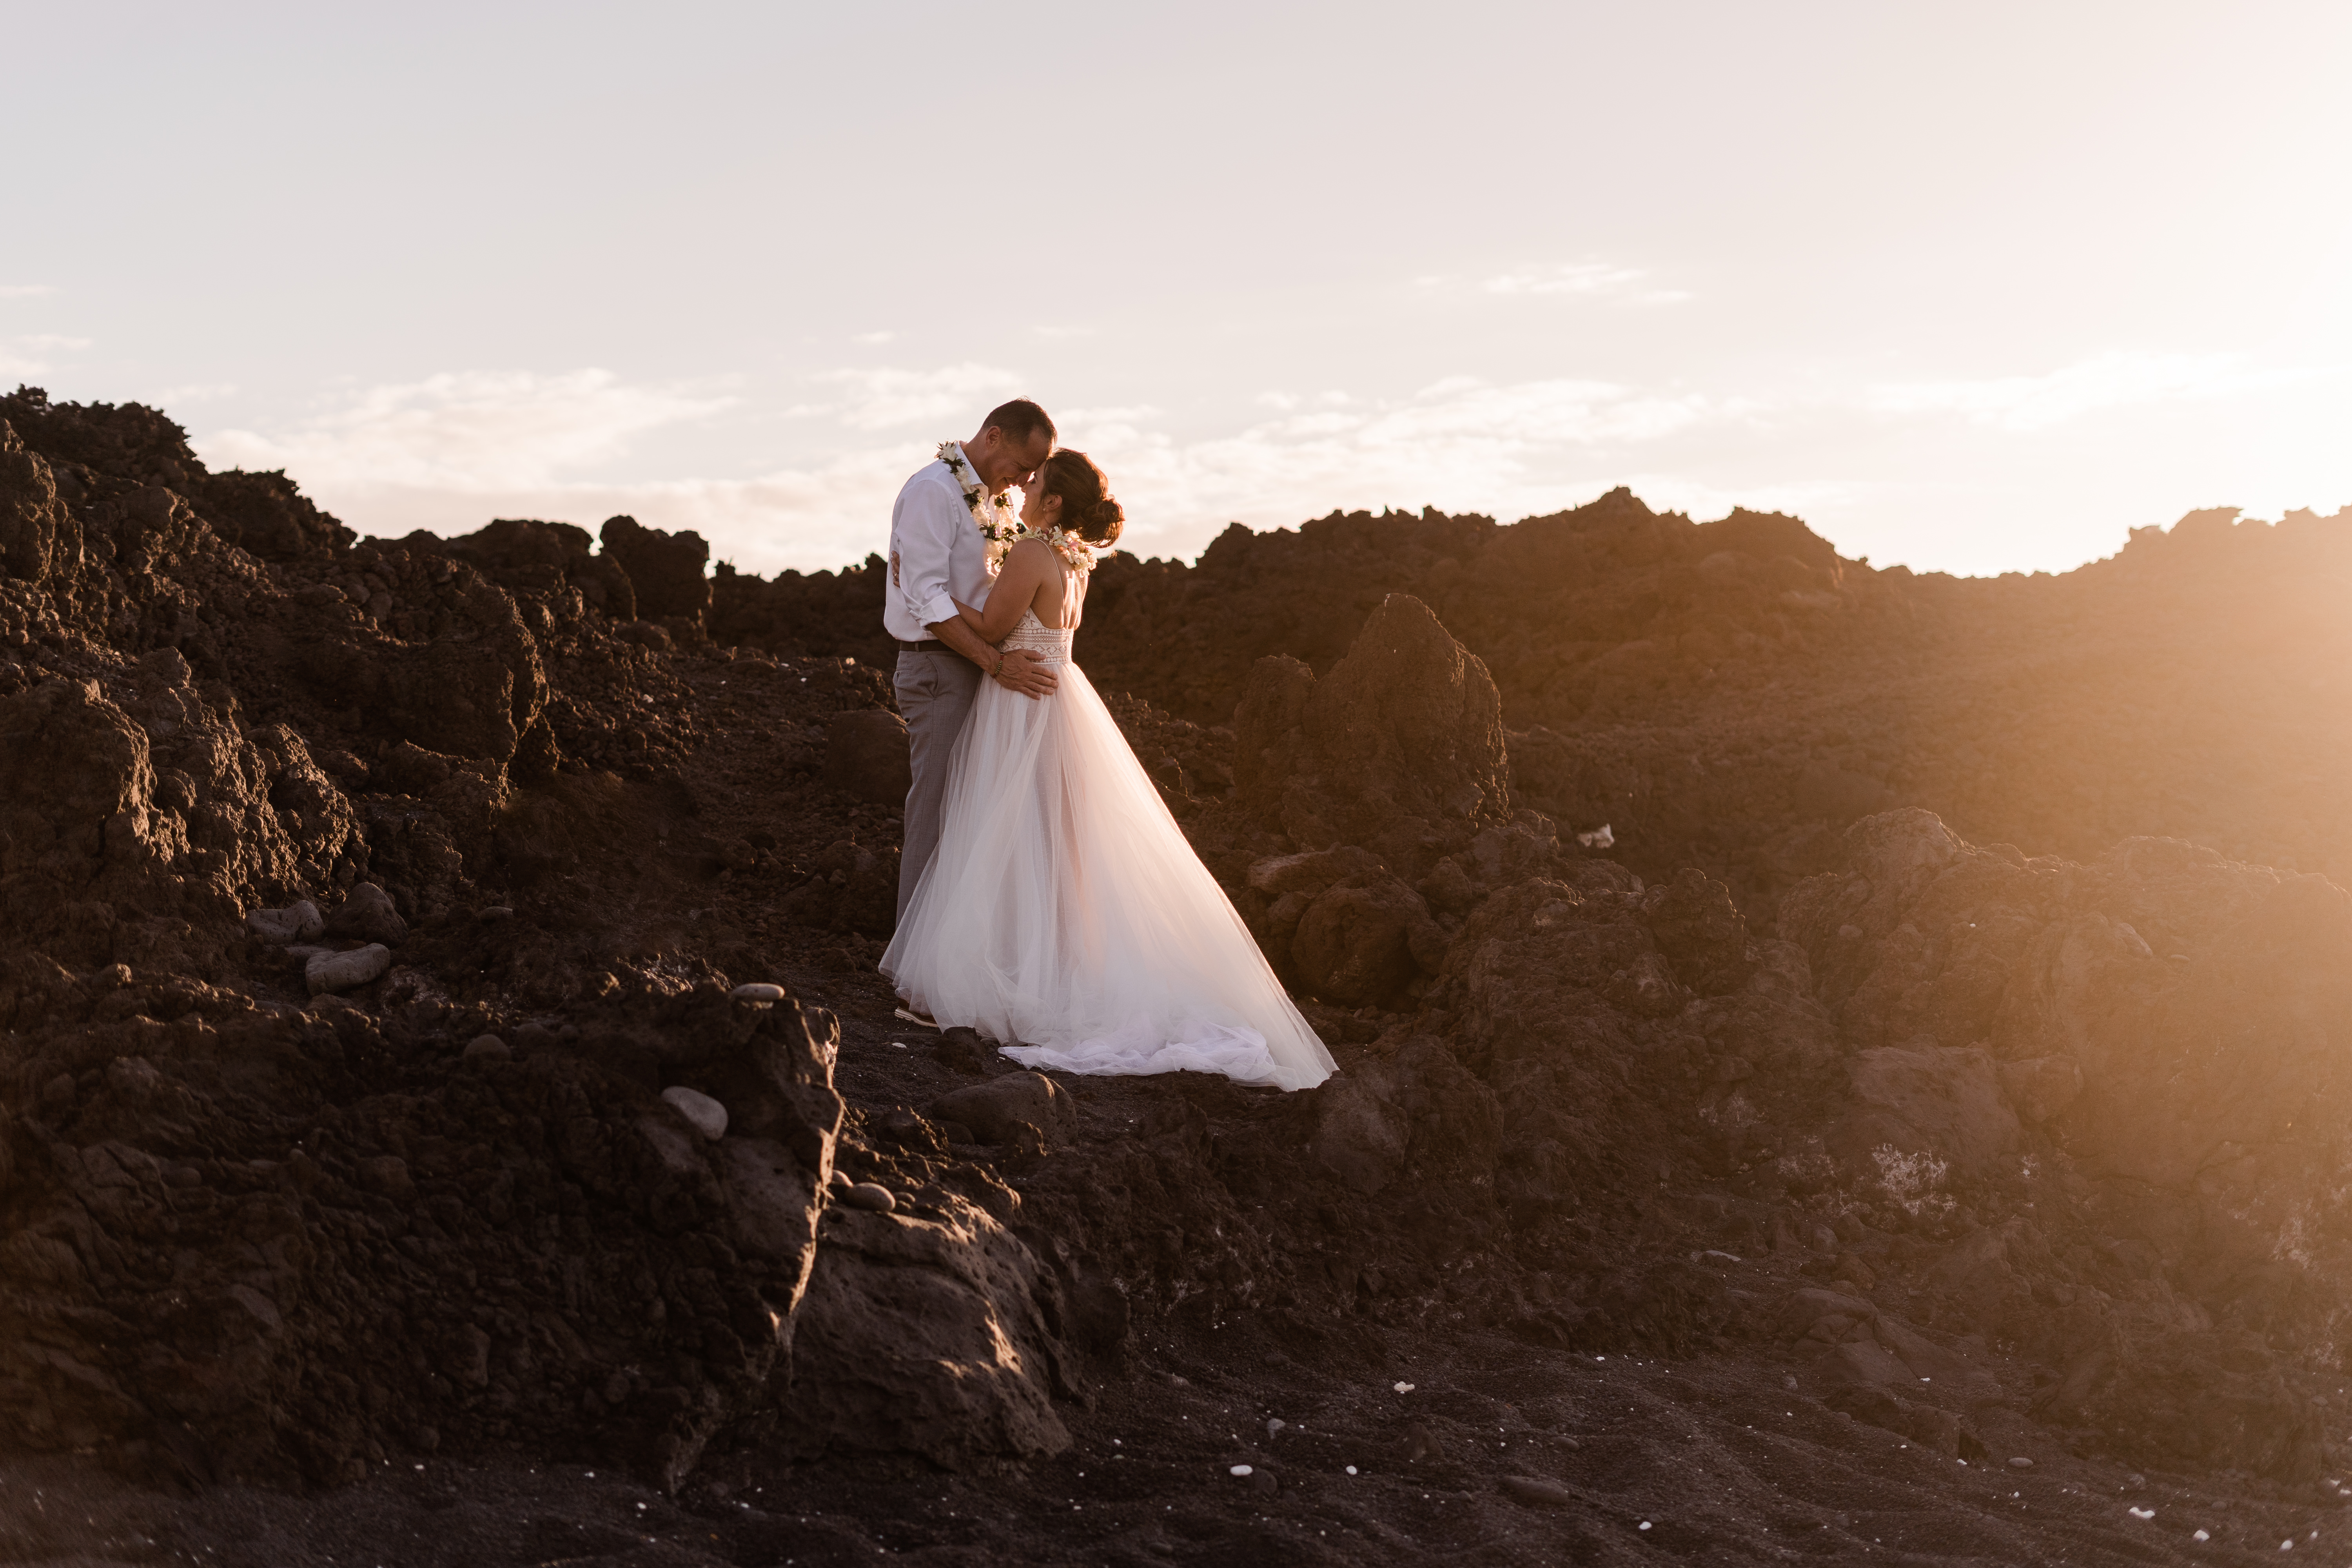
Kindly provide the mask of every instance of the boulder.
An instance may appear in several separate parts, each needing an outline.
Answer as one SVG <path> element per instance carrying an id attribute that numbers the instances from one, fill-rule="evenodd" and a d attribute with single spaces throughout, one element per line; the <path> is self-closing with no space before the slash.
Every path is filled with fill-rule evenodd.
<path id="1" fill-rule="evenodd" d="M 1424 604 L 1410 595 L 1392 593 L 1368 619 L 1347 653 L 1319 681 L 1304 663 L 1278 656 L 1259 660 L 1235 716 L 1235 778 L 1244 802 L 1311 849 L 1344 843 L 1378 845 L 1507 816 L 1508 795 L 1499 695 L 1483 662 L 1456 643 Z"/>
<path id="2" fill-rule="evenodd" d="M 396 946 L 406 940 L 409 929 L 386 891 L 375 883 L 363 881 L 354 886 L 341 907 L 324 922 L 327 933 L 390 946 Z"/>
<path id="3" fill-rule="evenodd" d="M 382 943 L 370 943 L 358 949 L 341 952 L 321 952 L 310 957 L 305 963 L 305 980 L 311 995 L 346 991 L 381 978 L 390 967 L 390 952 Z"/>
<path id="4" fill-rule="evenodd" d="M 1373 1061 L 1357 1070 L 1339 1075 L 1307 1092 L 1315 1106 L 1314 1130 L 1307 1148 L 1314 1158 L 1349 1188 L 1367 1195 L 1376 1194 L 1403 1171 L 1407 1154 L 1408 1117 L 1391 1100 L 1393 1073 L 1386 1061 Z"/>
<path id="5" fill-rule="evenodd" d="M 316 904 L 304 899 L 284 908 L 256 910 L 247 915 L 247 928 L 267 941 L 281 945 L 315 940 L 324 932 L 325 925 Z"/>
<path id="6" fill-rule="evenodd" d="M 1443 961 L 1445 940 L 1418 893 L 1383 871 L 1325 889 L 1302 913 L 1290 943 L 1289 955 L 1308 992 L 1327 1002 L 1348 1006 L 1392 1004 L 1423 968 L 1433 973 Z"/>
<path id="7" fill-rule="evenodd" d="M 16 431 L 5 421 L 0 421 L 0 577 L 39 584 L 64 555 L 79 553 L 79 534 L 58 496 L 49 466 L 40 456 L 26 449 Z"/>
<path id="8" fill-rule="evenodd" d="M 663 1089 L 660 1098 L 670 1106 L 706 1140 L 715 1142 L 724 1137 L 730 1121 L 726 1107 L 716 1100 L 693 1089 L 679 1084 Z"/>
<path id="9" fill-rule="evenodd" d="M 999 1220 L 956 1194 L 932 1192 L 922 1214 L 833 1207 L 796 1324 L 784 1436 L 795 1453 L 912 1453 L 957 1470 L 994 1457 L 1034 1458 L 1064 1452 L 1071 1439 L 1052 1404 L 1057 1383 L 1057 1345 L 1039 1298 L 1051 1292 L 1051 1274 Z"/>
<path id="10" fill-rule="evenodd" d="M 1034 1072 L 1017 1072 L 953 1090 L 924 1108 L 924 1115 L 936 1123 L 954 1122 L 970 1129 L 982 1143 L 1001 1144 L 1012 1142 L 1024 1125 L 1041 1136 L 1058 1130 L 1071 1111 L 1066 1094 L 1052 1079 Z"/>
<path id="11" fill-rule="evenodd" d="M 670 533 L 642 526 L 632 517 L 621 515 L 607 519 L 599 532 L 605 554 L 616 559 L 634 592 L 637 614 L 648 618 L 682 617 L 700 624 L 712 601 L 712 589 L 706 572 L 710 548 L 697 531 Z"/>
<path id="12" fill-rule="evenodd" d="M 1647 889 L 1641 909 L 1654 940 L 1682 983 L 1704 996 L 1738 991 L 1757 967 L 1743 919 L 1733 904 L 1729 889 L 1694 868 L 1684 868 L 1669 881 Z"/>
<path id="13" fill-rule="evenodd" d="M 885 805 L 903 805 L 912 784 L 908 729 L 899 715 L 882 708 L 846 710 L 834 716 L 827 728 L 826 777 L 833 785 L 860 801 Z"/>

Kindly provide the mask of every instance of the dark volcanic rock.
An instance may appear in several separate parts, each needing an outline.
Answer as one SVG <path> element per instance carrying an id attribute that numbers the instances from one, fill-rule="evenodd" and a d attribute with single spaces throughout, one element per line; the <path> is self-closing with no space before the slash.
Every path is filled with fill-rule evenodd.
<path id="1" fill-rule="evenodd" d="M 712 589 L 706 574 L 709 554 L 708 543 L 693 531 L 669 533 L 642 526 L 625 514 L 606 520 L 599 533 L 606 554 L 616 560 L 635 589 L 638 612 L 648 617 L 679 617 L 699 626 L 712 601 Z"/>
<path id="2" fill-rule="evenodd" d="M 1294 840 L 1309 848 L 1359 842 L 1397 853 L 1453 829 L 1506 815 L 1507 795 L 1498 698 L 1481 661 L 1465 652 L 1418 599 L 1392 595 L 1367 622 L 1347 656 L 1320 681 L 1295 660 L 1263 661 L 1237 713 L 1237 783 Z"/>
<path id="3" fill-rule="evenodd" d="M 1289 1096 L 1197 1074 L 1051 1080 L 950 1035 L 924 1050 L 873 967 L 895 906 L 898 777 L 858 794 L 832 744 L 860 731 L 904 763 L 875 624 L 885 569 L 704 582 L 693 537 L 506 520 L 462 539 L 353 544 L 279 476 L 211 476 L 153 410 L 54 405 L 24 391 L 0 435 L 0 1447 L 94 1450 L 151 1481 L 410 1475 L 425 1456 L 613 1464 L 658 1482 L 797 1457 L 835 1518 L 897 1513 L 895 1454 L 972 1469 L 1093 1445 L 1088 1402 L 1175 1445 L 1170 1400 L 1220 1447 L 1284 1408 L 1285 1487 L 1248 1507 L 1302 1508 L 1349 1438 L 1324 1415 L 1392 1424 L 1386 1389 L 1419 1376 L 1414 1491 L 1489 1440 L 1624 1503 L 1601 1440 L 1549 1448 L 1630 1374 L 1691 1381 L 1662 1440 L 1691 1442 L 1693 1410 L 1780 1410 L 1774 1440 L 1854 1446 L 1843 1408 L 1943 1458 L 2000 1424 L 2006 1442 L 2306 1480 L 2342 1454 L 2343 1118 L 2352 914 L 2337 882 L 2249 858 L 2340 869 L 2341 617 L 2345 526 L 2197 519 L 2066 580 L 1959 584 L 1846 563 L 1791 519 L 1659 517 L 1622 493 L 1555 519 L 1335 518 L 1282 535 L 1226 534 L 1195 567 L 1115 559 L 1096 580 L 1081 650 L 1162 796 L 1340 1061 L 1338 1077 Z M 763 1561 L 804 1541 L 727 1503 L 709 1532 Z M 1074 1473 L 1013 1466 L 988 1484 L 1061 1490 Z M 1256 1552 L 1224 1521 L 1186 1536 L 1210 1555 Z M 368 971 L 313 998 L 310 963 Z M 541 1528 L 531 1552 L 576 1556 L 583 1541 Z"/>
<path id="4" fill-rule="evenodd" d="M 1680 978 L 1701 994 L 1717 994 L 1739 989 L 1755 969 L 1745 921 L 1733 904 L 1729 889 L 1693 868 L 1685 868 L 1669 882 L 1648 890 L 1642 910 L 1654 937 Z"/>

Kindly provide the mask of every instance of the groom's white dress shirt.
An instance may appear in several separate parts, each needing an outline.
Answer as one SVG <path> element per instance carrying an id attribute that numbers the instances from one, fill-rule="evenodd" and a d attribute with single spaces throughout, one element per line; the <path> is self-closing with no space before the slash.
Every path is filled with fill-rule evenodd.
<path id="1" fill-rule="evenodd" d="M 954 472 L 936 459 L 917 471 L 905 483 L 893 508 L 889 560 L 890 582 L 885 599 L 885 626 L 897 640 L 918 641 L 933 638 L 932 625 L 957 618 L 956 601 L 982 607 L 993 580 L 989 574 L 985 542 Z"/>

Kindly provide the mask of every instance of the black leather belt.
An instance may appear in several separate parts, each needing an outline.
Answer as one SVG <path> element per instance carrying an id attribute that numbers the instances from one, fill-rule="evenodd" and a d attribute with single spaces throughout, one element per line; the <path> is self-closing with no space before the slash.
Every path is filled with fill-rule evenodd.
<path id="1" fill-rule="evenodd" d="M 898 639 L 897 646 L 900 652 L 920 653 L 950 651 L 944 643 L 936 639 L 915 641 Z"/>

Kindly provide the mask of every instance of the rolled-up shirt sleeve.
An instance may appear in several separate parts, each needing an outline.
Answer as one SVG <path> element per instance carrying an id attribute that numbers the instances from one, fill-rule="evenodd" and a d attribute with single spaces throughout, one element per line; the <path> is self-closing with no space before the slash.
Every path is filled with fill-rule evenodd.
<path id="1" fill-rule="evenodd" d="M 956 618 L 958 612 L 950 587 L 950 553 L 956 528 L 971 526 L 969 509 L 944 487 L 923 484 L 903 498 L 896 527 L 898 563 L 896 591 L 917 626 L 926 627 Z"/>

